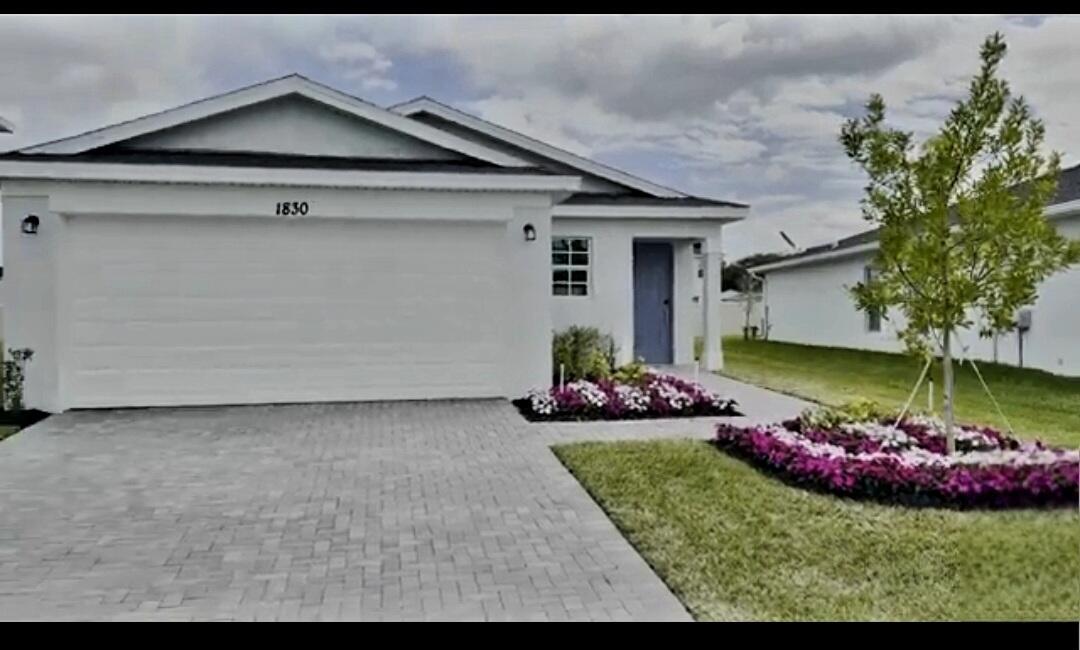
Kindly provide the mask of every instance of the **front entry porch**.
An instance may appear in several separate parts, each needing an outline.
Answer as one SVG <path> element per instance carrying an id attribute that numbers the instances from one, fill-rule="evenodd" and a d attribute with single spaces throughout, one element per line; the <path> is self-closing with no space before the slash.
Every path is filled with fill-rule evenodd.
<path id="1" fill-rule="evenodd" d="M 722 368 L 720 290 L 721 245 L 720 224 L 709 220 L 659 219 L 559 218 L 552 221 L 553 246 L 567 247 L 566 241 L 576 242 L 587 254 L 581 253 L 575 292 L 567 291 L 558 283 L 564 278 L 553 274 L 564 269 L 553 268 L 552 327 L 556 332 L 573 325 L 594 327 L 613 336 L 620 365 L 640 358 L 649 364 L 695 364 L 695 339 L 706 342 L 699 362 L 703 371 Z M 564 261 L 565 251 L 552 249 L 553 263 Z"/>
<path id="2" fill-rule="evenodd" d="M 635 237 L 632 244 L 633 359 L 639 359 L 649 364 L 680 364 L 687 366 L 699 363 L 703 370 L 717 370 L 723 367 L 719 333 L 708 333 L 719 328 L 720 253 L 711 253 L 707 241 L 703 239 Z M 704 338 L 705 348 L 700 359 L 695 359 L 695 342 Z M 715 281 L 710 278 L 710 271 L 716 276 Z M 715 343 L 709 345 L 710 337 Z"/>

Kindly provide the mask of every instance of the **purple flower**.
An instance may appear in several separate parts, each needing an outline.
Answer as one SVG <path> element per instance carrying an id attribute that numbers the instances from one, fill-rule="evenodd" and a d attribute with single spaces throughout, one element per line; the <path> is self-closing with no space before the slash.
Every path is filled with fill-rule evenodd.
<path id="1" fill-rule="evenodd" d="M 944 437 L 935 423 L 912 418 L 892 428 L 891 424 L 872 422 L 840 425 L 832 429 L 803 430 L 798 419 L 775 425 L 744 428 L 718 424 L 714 443 L 720 448 L 758 464 L 799 485 L 849 496 L 916 505 L 1002 508 L 1077 505 L 1080 472 L 1080 451 L 1050 448 L 1040 443 L 1025 444 L 991 429 L 961 427 L 963 443 L 955 455 L 945 456 Z"/>
<path id="2" fill-rule="evenodd" d="M 531 391 L 525 398 L 514 401 L 520 410 L 532 420 L 579 420 L 703 416 L 726 416 L 739 415 L 736 401 L 711 392 L 699 384 L 664 374 L 646 373 L 640 383 L 624 384 L 609 380 L 571 382 L 563 387 Z"/>

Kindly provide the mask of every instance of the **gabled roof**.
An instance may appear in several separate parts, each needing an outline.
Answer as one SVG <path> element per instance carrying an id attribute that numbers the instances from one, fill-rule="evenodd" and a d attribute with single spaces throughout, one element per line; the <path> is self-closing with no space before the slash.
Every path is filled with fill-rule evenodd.
<path id="1" fill-rule="evenodd" d="M 390 107 L 392 111 L 407 116 L 414 116 L 423 113 L 427 113 L 549 159 L 611 182 L 657 197 L 672 198 L 688 197 L 685 193 L 652 182 L 577 155 L 464 112 L 425 96 Z"/>
<path id="2" fill-rule="evenodd" d="M 73 136 L 21 149 L 22 154 L 78 154 L 154 132 L 178 126 L 269 100 L 291 95 L 298 95 L 439 147 L 497 165 L 509 167 L 530 167 L 529 162 L 411 119 L 295 74 L 257 84 L 160 112 Z"/>
<path id="3" fill-rule="evenodd" d="M 765 272 L 777 269 L 803 265 L 818 261 L 847 256 L 877 249 L 878 229 L 874 228 L 828 243 L 811 247 L 778 260 L 750 269 L 755 272 Z M 1046 215 L 1051 218 L 1080 211 L 1080 172 L 1080 164 L 1060 171 L 1057 191 L 1053 199 L 1047 204 Z"/>
<path id="4" fill-rule="evenodd" d="M 10 122 L 6 120 L 2 117 L 0 117 L 0 133 L 14 133 L 14 125 Z"/>

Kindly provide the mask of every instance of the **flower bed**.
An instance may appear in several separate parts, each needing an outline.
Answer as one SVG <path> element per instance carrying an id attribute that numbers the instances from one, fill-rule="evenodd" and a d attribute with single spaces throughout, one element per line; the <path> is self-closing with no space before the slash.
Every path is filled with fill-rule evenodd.
<path id="1" fill-rule="evenodd" d="M 943 424 L 935 419 L 918 416 L 906 418 L 896 426 L 887 419 L 822 425 L 805 416 L 779 424 L 746 428 L 718 425 L 714 443 L 720 448 L 777 474 L 790 483 L 839 495 L 908 505 L 971 508 L 1077 506 L 1080 451 L 1051 448 L 1037 442 L 1026 444 L 992 429 L 960 426 L 956 429 L 957 453 L 946 456 Z"/>
<path id="2" fill-rule="evenodd" d="M 699 384 L 666 374 L 646 373 L 639 382 L 625 383 L 609 380 L 588 381 L 584 380 L 571 382 L 562 387 L 532 390 L 525 398 L 512 402 L 529 421 L 561 421 L 616 420 L 705 416 L 731 416 L 740 415 L 735 401 L 712 393 Z"/>

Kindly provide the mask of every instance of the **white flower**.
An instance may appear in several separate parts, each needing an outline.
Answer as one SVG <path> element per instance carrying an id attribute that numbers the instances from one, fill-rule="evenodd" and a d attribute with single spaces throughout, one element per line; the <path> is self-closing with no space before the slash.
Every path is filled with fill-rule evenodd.
<path id="1" fill-rule="evenodd" d="M 629 385 L 620 385 L 615 388 L 616 393 L 621 401 L 628 410 L 636 412 L 644 412 L 648 410 L 649 406 L 649 400 L 647 395 L 640 389 L 635 386 Z"/>
<path id="2" fill-rule="evenodd" d="M 584 399 L 586 403 L 595 408 L 601 408 L 607 403 L 608 399 L 607 395 L 601 390 L 599 386 L 592 382 L 584 380 L 581 380 L 567 384 L 567 388 L 576 392 Z"/>
<path id="3" fill-rule="evenodd" d="M 951 455 L 938 454 L 914 445 L 911 439 L 895 428 L 874 423 L 855 423 L 845 426 L 845 430 L 864 433 L 877 439 L 899 442 L 906 438 L 911 447 L 887 449 L 875 452 L 851 454 L 852 459 L 868 461 L 891 458 L 907 466 L 937 466 L 972 465 L 989 466 L 1000 465 L 1023 466 L 1049 464 L 1065 461 L 1080 463 L 1080 450 L 1052 450 L 1039 447 L 1033 444 L 1026 444 L 1015 450 L 973 451 Z M 784 443 L 798 447 L 810 455 L 822 458 L 835 458 L 847 455 L 843 447 L 826 443 L 818 443 L 798 433 L 774 424 L 765 427 L 764 431 Z"/>
<path id="4" fill-rule="evenodd" d="M 953 428 L 956 441 L 967 442 L 976 447 L 993 448 L 997 446 L 997 441 L 975 428 L 958 425 Z M 934 436 L 945 438 L 945 423 L 937 417 L 918 414 L 908 416 L 908 422 L 925 427 Z"/>
<path id="5" fill-rule="evenodd" d="M 556 405 L 555 401 L 549 390 L 539 389 L 534 389 L 529 392 L 527 396 L 529 400 L 532 411 L 542 415 L 553 415 Z"/>
<path id="6" fill-rule="evenodd" d="M 681 410 L 690 406 L 693 404 L 693 397 L 662 381 L 654 381 L 650 387 L 674 410 Z"/>
<path id="7" fill-rule="evenodd" d="M 845 432 L 866 437 L 880 442 L 883 448 L 892 449 L 908 448 L 914 445 L 915 441 L 902 430 L 893 426 L 880 424 L 876 422 L 841 423 L 840 429 Z"/>

